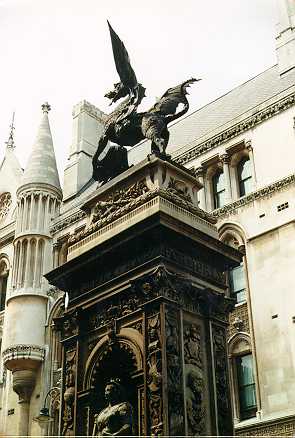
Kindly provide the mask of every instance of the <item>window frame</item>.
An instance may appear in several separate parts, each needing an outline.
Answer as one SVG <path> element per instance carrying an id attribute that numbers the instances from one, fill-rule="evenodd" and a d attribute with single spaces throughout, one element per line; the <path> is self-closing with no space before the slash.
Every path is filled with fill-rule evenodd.
<path id="1" fill-rule="evenodd" d="M 244 155 L 239 161 L 237 164 L 236 168 L 237 180 L 238 192 L 240 198 L 249 194 L 253 191 L 253 176 L 251 170 L 251 163 L 249 155 Z M 247 162 L 249 163 L 250 171 L 250 176 L 243 178 L 242 177 L 243 168 L 242 168 L 245 164 Z M 245 182 L 250 180 L 251 182 L 251 188 L 249 191 L 245 190 Z M 243 191 L 242 189 L 242 185 L 244 185 Z"/>
<path id="2" fill-rule="evenodd" d="M 219 196 L 220 196 L 221 192 L 225 198 L 226 192 L 225 175 L 222 169 L 217 169 L 215 173 L 212 175 L 211 180 L 212 188 L 213 204 L 213 208 L 215 209 L 222 208 L 225 204 L 225 202 L 221 204 Z M 221 177 L 219 176 L 223 175 L 223 186 L 222 190 L 217 190 L 218 180 L 215 184 L 216 179 Z"/>

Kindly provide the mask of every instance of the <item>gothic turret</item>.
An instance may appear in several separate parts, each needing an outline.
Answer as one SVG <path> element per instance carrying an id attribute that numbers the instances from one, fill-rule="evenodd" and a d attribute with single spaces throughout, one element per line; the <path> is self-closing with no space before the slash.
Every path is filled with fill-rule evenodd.
<path id="1" fill-rule="evenodd" d="M 17 217 L 14 244 L 14 261 L 12 279 L 12 287 L 7 303 L 5 322 L 6 326 L 6 335 L 4 341 L 3 357 L 5 365 L 13 374 L 13 388 L 19 396 L 20 410 L 18 433 L 25 436 L 28 434 L 31 395 L 34 389 L 36 373 L 45 356 L 44 328 L 46 320 L 47 304 L 48 298 L 46 293 L 48 285 L 42 274 L 52 269 L 52 240 L 49 227 L 51 219 L 58 214 L 62 196 L 48 117 L 50 107 L 47 103 L 42 105 L 43 115 L 29 161 L 24 173 L 22 182 L 17 192 Z"/>

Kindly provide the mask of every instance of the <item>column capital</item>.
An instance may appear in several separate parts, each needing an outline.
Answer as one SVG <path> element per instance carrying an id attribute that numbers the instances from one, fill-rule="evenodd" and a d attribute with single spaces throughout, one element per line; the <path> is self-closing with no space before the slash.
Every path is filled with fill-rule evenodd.
<path id="1" fill-rule="evenodd" d="M 222 154 L 220 154 L 219 157 L 222 163 L 225 164 L 229 164 L 230 160 L 230 156 L 226 153 Z"/>
<path id="2" fill-rule="evenodd" d="M 253 150 L 252 143 L 252 141 L 250 140 L 246 141 L 245 144 L 246 148 L 249 152 Z"/>
<path id="3" fill-rule="evenodd" d="M 202 166 L 201 166 L 195 169 L 195 176 L 198 177 L 204 177 L 205 173 L 205 168 Z"/>

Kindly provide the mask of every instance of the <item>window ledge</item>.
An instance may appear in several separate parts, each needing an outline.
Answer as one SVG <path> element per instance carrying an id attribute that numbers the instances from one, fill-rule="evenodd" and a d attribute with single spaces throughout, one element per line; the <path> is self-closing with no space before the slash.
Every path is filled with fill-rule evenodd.
<path id="1" fill-rule="evenodd" d="M 211 213 L 213 217 L 218 218 L 234 212 L 239 208 L 251 203 L 259 199 L 269 196 L 273 193 L 281 190 L 290 185 L 295 184 L 295 173 L 288 176 L 273 183 L 263 187 L 228 204 L 218 209 L 213 210 Z"/>

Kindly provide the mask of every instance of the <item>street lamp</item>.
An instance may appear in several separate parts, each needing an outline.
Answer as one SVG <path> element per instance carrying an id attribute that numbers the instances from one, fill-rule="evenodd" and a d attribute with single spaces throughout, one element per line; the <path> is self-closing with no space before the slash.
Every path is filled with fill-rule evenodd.
<path id="1" fill-rule="evenodd" d="M 49 410 L 50 409 L 46 407 L 47 398 L 49 397 L 53 400 L 51 404 L 56 404 L 54 405 L 59 406 L 60 402 L 60 388 L 58 387 L 52 387 L 47 393 L 44 400 L 44 404 L 39 413 L 38 416 L 34 417 L 34 421 L 38 422 L 41 427 L 45 427 L 50 422 L 54 421 L 54 418 L 50 415 Z"/>

